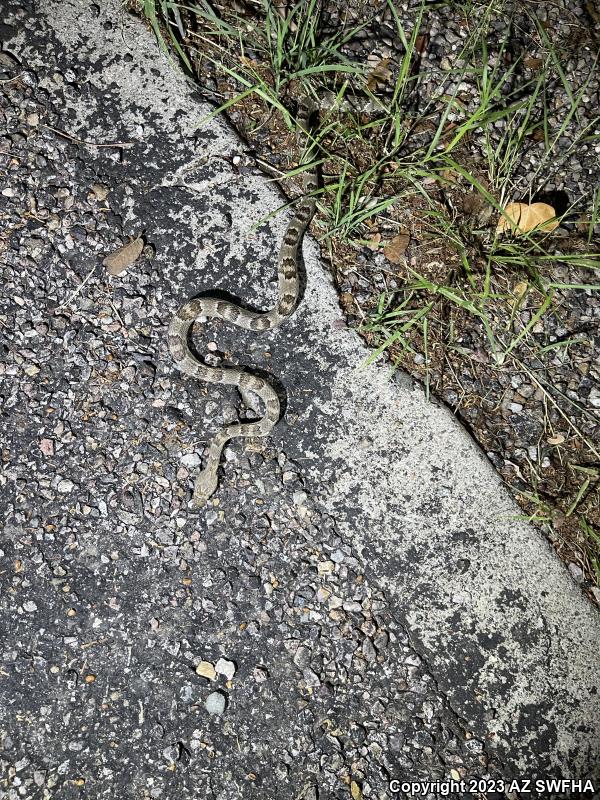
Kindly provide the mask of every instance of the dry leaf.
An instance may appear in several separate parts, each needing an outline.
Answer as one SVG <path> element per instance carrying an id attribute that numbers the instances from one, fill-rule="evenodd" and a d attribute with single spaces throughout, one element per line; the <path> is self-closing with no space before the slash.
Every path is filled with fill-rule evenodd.
<path id="1" fill-rule="evenodd" d="M 520 301 L 528 290 L 529 286 L 528 282 L 524 281 L 520 281 L 515 284 L 512 290 L 513 294 L 518 301 Z"/>
<path id="2" fill-rule="evenodd" d="M 429 33 L 425 33 L 427 34 L 417 36 L 415 40 L 415 51 L 420 58 L 423 55 L 428 46 L 430 38 Z"/>
<path id="3" fill-rule="evenodd" d="M 392 72 L 389 70 L 387 65 L 390 63 L 390 58 L 385 58 L 378 61 L 375 67 L 369 73 L 367 79 L 367 87 L 370 92 L 376 91 L 381 85 L 385 85 L 392 76 Z M 367 61 L 371 61 L 371 57 L 369 57 Z"/>
<path id="4" fill-rule="evenodd" d="M 459 173 L 452 169 L 445 169 L 440 171 L 440 176 L 445 183 L 452 185 L 456 185 L 460 176 Z"/>
<path id="5" fill-rule="evenodd" d="M 537 70 L 541 68 L 544 64 L 544 59 L 531 57 L 524 59 L 523 63 L 526 68 L 533 70 Z"/>
<path id="6" fill-rule="evenodd" d="M 410 240 L 410 235 L 407 233 L 400 233 L 387 243 L 387 244 L 383 251 L 385 256 L 391 263 L 398 264 L 403 263 L 405 254 Z"/>
<path id="7" fill-rule="evenodd" d="M 552 231 L 558 227 L 559 222 L 556 218 L 556 213 L 553 207 L 545 203 L 538 202 L 530 205 L 525 203 L 510 203 L 505 207 L 504 212 L 497 224 L 497 234 L 509 231 L 516 235 L 538 229 L 545 231 Z"/>
<path id="8" fill-rule="evenodd" d="M 119 275 L 128 267 L 135 263 L 138 259 L 142 252 L 144 247 L 144 242 L 142 238 L 138 237 L 107 256 L 103 261 L 103 265 L 107 267 L 108 273 L 112 275 Z"/>
<path id="9" fill-rule="evenodd" d="M 366 240 L 366 246 L 371 250 L 375 251 L 379 249 L 379 245 L 381 241 L 381 233 L 375 233 Z"/>

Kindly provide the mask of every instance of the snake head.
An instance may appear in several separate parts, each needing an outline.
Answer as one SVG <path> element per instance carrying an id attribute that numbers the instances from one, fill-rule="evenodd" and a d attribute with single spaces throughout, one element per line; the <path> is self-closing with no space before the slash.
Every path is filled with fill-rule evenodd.
<path id="1" fill-rule="evenodd" d="M 204 507 L 217 488 L 218 482 L 216 471 L 205 469 L 198 474 L 195 484 L 192 499 L 192 505 L 197 509 Z"/>

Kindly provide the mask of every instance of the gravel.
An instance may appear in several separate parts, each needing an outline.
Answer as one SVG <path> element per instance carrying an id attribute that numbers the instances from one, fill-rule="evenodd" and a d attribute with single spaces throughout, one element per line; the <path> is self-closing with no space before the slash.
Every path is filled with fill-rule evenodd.
<path id="1" fill-rule="evenodd" d="M 3 616 L 12 621 L 1 651 L 4 702 L 0 705 L 0 774 L 5 798 L 73 796 L 83 790 L 89 797 L 254 797 L 346 798 L 352 780 L 365 798 L 386 797 L 390 777 L 443 777 L 453 769 L 466 776 L 485 776 L 499 767 L 452 710 L 381 590 L 364 576 L 364 564 L 338 532 L 335 522 L 302 487 L 302 466 L 266 442 L 259 451 L 228 452 L 222 499 L 200 520 L 187 512 L 192 474 L 200 462 L 198 445 L 184 445 L 182 433 L 229 418 L 219 391 L 196 392 L 193 404 L 205 414 L 192 419 L 190 391 L 165 358 L 166 298 L 170 291 L 150 249 L 122 276 L 109 277 L 101 260 L 140 232 L 127 227 L 127 193 L 114 170 L 128 154 L 122 147 L 89 148 L 60 133 L 74 122 L 63 118 L 65 99 L 84 98 L 91 89 L 66 62 L 45 23 L 28 4 L 10 1 L 5 12 L 7 25 L 23 30 L 31 60 L 4 67 L 0 109 L 7 129 L 0 141 L 0 162 L 7 175 L 2 208 L 3 293 L 0 310 L 4 339 L 2 364 L 4 472 L 0 482 L 6 521 L 0 541 L 1 568 L 9 587 L 0 597 Z"/>
<path id="2" fill-rule="evenodd" d="M 269 440 L 228 447 L 219 495 L 202 516 L 190 512 L 191 485 L 208 435 L 238 414 L 239 399 L 225 390 L 184 380 L 171 364 L 165 342 L 166 326 L 179 302 L 198 288 L 193 266 L 200 257 L 208 286 L 221 285 L 231 272 L 249 302 L 264 302 L 263 265 L 248 265 L 247 240 L 237 253 L 237 219 L 221 220 L 204 196 L 224 180 L 218 164 L 226 160 L 249 185 L 251 167 L 230 145 L 207 160 L 211 131 L 198 135 L 196 160 L 182 163 L 179 145 L 190 131 L 182 114 L 170 128 L 170 108 L 149 104 L 132 53 L 90 58 L 87 41 L 66 45 L 52 30 L 53 4 L 7 0 L 3 33 L 15 63 L 2 62 L 2 111 L 8 121 L 0 161 L 8 176 L 2 198 L 2 293 L 0 315 L 5 341 L 0 368 L 3 402 L 1 499 L 7 515 L 0 541 L 1 572 L 10 587 L 0 595 L 0 607 L 11 628 L 1 647 L 0 785 L 10 800 L 22 797 L 248 798 L 389 798 L 388 780 L 499 776 L 506 773 L 495 745 L 494 720 L 502 717 L 504 700 L 524 711 L 525 727 L 496 727 L 532 763 L 559 764 L 558 740 L 569 743 L 574 732 L 556 728 L 553 708 L 528 706 L 529 693 L 507 698 L 516 682 L 511 671 L 524 652 L 515 621 L 522 621 L 527 650 L 543 649 L 544 686 L 556 679 L 556 642 L 543 639 L 555 618 L 544 604 L 520 592 L 504 593 L 492 619 L 511 619 L 516 627 L 474 649 L 480 619 L 461 616 L 479 579 L 468 560 L 457 561 L 463 589 L 440 635 L 457 671 L 444 673 L 444 689 L 402 601 L 384 591 L 373 567 L 391 541 L 376 531 L 374 549 L 359 548 L 347 533 L 362 496 L 344 496 L 342 510 L 327 495 L 331 461 L 321 460 L 319 497 L 307 477 L 306 459 L 328 419 L 327 388 L 313 389 L 315 405 L 301 418 L 310 441 L 295 427 L 307 374 L 319 376 L 319 364 L 284 330 L 275 341 L 247 341 L 241 354 L 236 335 L 208 325 L 202 334 L 212 359 L 239 357 L 276 373 L 296 387 L 279 432 Z M 387 567 L 435 598 L 439 582 L 421 569 L 426 559 L 416 534 L 423 519 L 433 519 L 441 541 L 446 530 L 428 504 L 416 513 L 410 497 L 386 512 L 397 516 L 403 552 L 385 554 Z M 139 47 L 130 26 L 97 4 L 68 0 L 59 13 L 80 15 L 91 28 L 91 52 L 105 38 Z M 138 260 L 119 275 L 108 275 L 102 259 L 142 233 L 146 244 Z M 468 694 L 482 677 L 486 725 L 457 714 L 456 687 Z M 454 571 L 458 538 L 476 542 L 477 533 L 447 517 L 452 542 L 445 568 Z M 439 641 L 441 619 L 432 612 L 420 629 L 430 643 Z M 443 471 L 432 468 L 436 504 L 450 494 Z M 560 684 L 579 721 L 592 705 L 578 704 L 566 679 Z M 132 83 L 120 86 L 112 68 L 121 61 L 131 66 Z M 205 219 L 208 230 L 189 228 L 191 192 L 195 193 L 192 220 Z M 270 233 L 257 232 L 259 246 L 272 249 Z M 377 438 L 355 441 L 354 448 L 379 447 Z M 253 188 L 243 188 L 235 199 L 254 201 Z M 559 657 L 570 669 L 570 638 Z M 540 737 L 536 713 L 548 717 Z M 82 145 L 77 136 L 106 146 Z M 501 573 L 489 585 L 504 585 Z"/>

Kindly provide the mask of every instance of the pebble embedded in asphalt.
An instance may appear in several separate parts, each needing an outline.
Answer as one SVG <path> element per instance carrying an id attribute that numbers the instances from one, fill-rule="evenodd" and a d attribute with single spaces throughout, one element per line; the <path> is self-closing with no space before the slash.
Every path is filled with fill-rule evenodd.
<path id="1" fill-rule="evenodd" d="M 205 701 L 205 707 L 209 714 L 219 716 L 224 713 L 226 705 L 226 699 L 223 693 L 217 691 L 209 694 Z"/>

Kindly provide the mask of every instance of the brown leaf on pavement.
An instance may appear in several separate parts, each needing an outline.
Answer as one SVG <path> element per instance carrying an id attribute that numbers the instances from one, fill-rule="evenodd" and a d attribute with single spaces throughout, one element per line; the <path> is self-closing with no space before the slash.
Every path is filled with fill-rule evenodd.
<path id="1" fill-rule="evenodd" d="M 121 247 L 105 257 L 102 264 L 107 267 L 108 273 L 112 275 L 118 275 L 138 260 L 144 248 L 144 241 L 141 236 Z"/>

